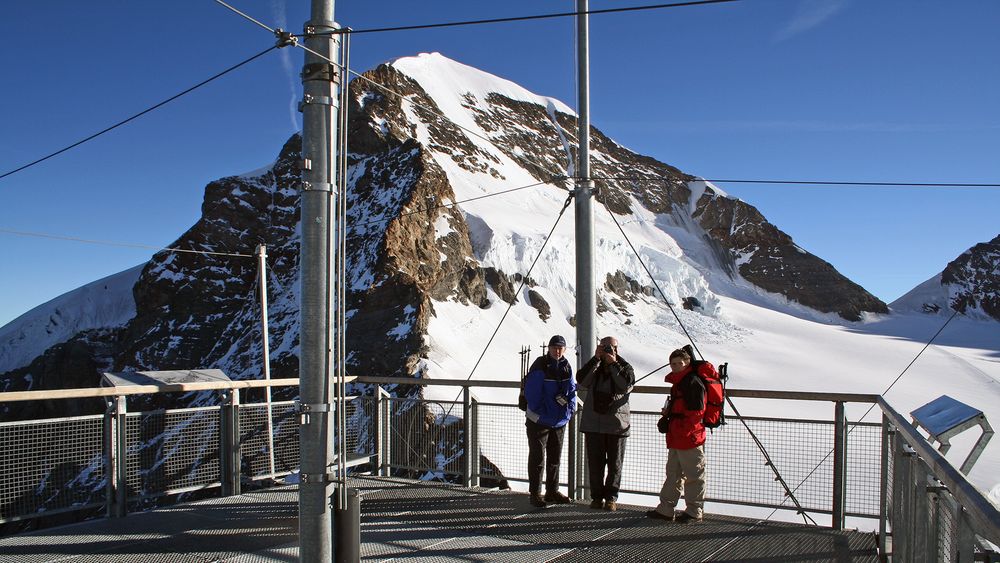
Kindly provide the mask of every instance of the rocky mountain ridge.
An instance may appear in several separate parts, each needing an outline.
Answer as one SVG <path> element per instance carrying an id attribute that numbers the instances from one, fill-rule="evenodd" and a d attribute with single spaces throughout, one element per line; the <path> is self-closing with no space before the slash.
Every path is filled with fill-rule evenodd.
<path id="1" fill-rule="evenodd" d="M 456 203 L 472 193 L 490 197 L 487 181 L 527 188 L 518 197 L 552 210 L 562 205 L 572 170 L 575 115 L 564 105 L 438 55 L 423 55 L 380 66 L 351 84 L 349 113 L 348 324 L 349 370 L 356 374 L 430 376 L 428 327 L 436 319 L 435 303 L 448 302 L 481 309 L 522 299 L 513 290 L 524 279 L 535 326 L 574 320 L 549 318 L 573 294 L 571 281 L 527 278 L 523 267 L 542 243 L 536 235 L 502 231 L 481 212 L 487 203 Z M 299 136 L 293 136 L 282 148 L 274 165 L 257 174 L 222 178 L 206 186 L 201 219 L 170 246 L 216 254 L 158 252 L 143 268 L 132 290 L 136 315 L 117 327 L 91 327 L 46 348 L 26 364 L 7 367 L 1 376 L 7 390 L 96 386 L 100 371 L 219 368 L 235 379 L 259 378 L 262 354 L 258 324 L 255 260 L 249 255 L 258 244 L 268 245 L 272 377 L 296 377 L 298 344 Z M 598 215 L 608 213 L 642 228 L 683 234 L 684 241 L 665 251 L 663 279 L 671 299 L 709 316 L 719 315 L 710 280 L 729 279 L 816 311 L 855 321 L 870 313 L 887 313 L 886 305 L 837 272 L 833 266 L 803 250 L 751 206 L 667 164 L 629 151 L 593 128 L 592 175 L 596 178 Z M 609 267 L 599 301 L 601 314 L 629 315 L 631 301 L 646 298 L 654 302 L 652 284 L 637 268 Z"/>

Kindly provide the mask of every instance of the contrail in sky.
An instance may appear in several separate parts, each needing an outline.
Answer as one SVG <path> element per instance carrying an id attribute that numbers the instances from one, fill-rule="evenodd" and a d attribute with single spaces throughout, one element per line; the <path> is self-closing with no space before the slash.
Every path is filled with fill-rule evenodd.
<path id="1" fill-rule="evenodd" d="M 288 107 L 291 126 L 293 131 L 298 131 L 301 127 L 297 107 L 297 100 L 299 99 L 297 77 L 292 59 L 293 48 L 285 47 L 279 51 L 280 55 L 280 59 L 289 83 L 290 93 L 289 105 Z M 276 27 L 289 31 L 287 23 L 285 3 L 284 0 L 272 0 L 271 7 L 273 18 L 276 23 Z"/>
<path id="2" fill-rule="evenodd" d="M 775 42 L 783 41 L 793 36 L 813 28 L 819 25 L 840 11 L 847 4 L 843 0 L 803 0 L 798 5 L 791 21 L 778 31 L 774 37 Z"/>

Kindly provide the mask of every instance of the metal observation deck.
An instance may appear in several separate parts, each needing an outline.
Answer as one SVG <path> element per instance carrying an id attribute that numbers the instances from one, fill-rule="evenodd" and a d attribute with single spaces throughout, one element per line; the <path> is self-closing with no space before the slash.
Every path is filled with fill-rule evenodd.
<path id="1" fill-rule="evenodd" d="M 473 388 L 518 386 L 514 381 L 438 381 L 361 377 L 364 393 L 348 406 L 347 450 L 353 453 L 348 482 L 361 496 L 361 552 L 363 560 L 500 561 L 972 561 L 996 556 L 986 541 L 1000 544 L 1000 512 L 881 397 L 866 395 L 730 390 L 731 397 L 767 401 L 818 401 L 832 407 L 829 418 L 812 420 L 752 417 L 733 420 L 710 437 L 706 450 L 709 470 L 707 520 L 693 524 L 666 523 L 644 517 L 662 484 L 666 450 L 654 426 L 659 413 L 634 411 L 622 483 L 623 502 L 617 512 L 589 509 L 585 501 L 535 510 L 523 495 L 496 486 L 526 480 L 526 441 L 509 438 L 523 433 L 523 413 L 514 405 L 477 401 Z M 182 386 L 0 393 L 0 401 L 31 401 L 106 396 L 107 414 L 0 423 L 0 561 L 289 561 L 298 559 L 297 487 L 271 484 L 298 469 L 298 414 L 292 402 L 252 403 L 240 399 L 240 389 L 267 386 L 267 382 L 220 382 L 220 406 L 129 413 L 126 396 L 143 393 L 192 391 Z M 805 511 L 822 525 L 795 524 L 720 514 L 760 507 L 785 511 L 793 508 L 746 432 L 753 429 Z M 585 498 L 581 440 L 568 433 L 560 480 L 576 500 Z M 460 401 L 436 401 L 388 396 L 381 385 L 461 386 Z M 882 423 L 848 422 L 845 403 L 876 403 L 882 412 Z M 864 522 L 869 532 L 846 531 L 846 523 Z M 638 387 L 635 392 L 663 394 L 663 387 Z M 272 386 L 295 386 L 297 380 L 273 380 Z"/>
<path id="2" fill-rule="evenodd" d="M 872 534 L 710 514 L 698 524 L 674 524 L 645 518 L 646 507 L 623 506 L 616 512 L 589 509 L 586 504 L 553 505 L 544 509 L 531 508 L 525 494 L 382 477 L 350 478 L 349 485 L 359 490 L 362 500 L 361 554 L 364 561 L 591 561 L 596 562 L 617 561 L 878 561 L 877 538 Z M 298 501 L 296 488 L 286 486 L 228 497 L 178 505 L 117 519 L 97 520 L 0 539 L 0 561 L 141 561 L 145 562 L 266 561 L 294 561 L 298 559 L 297 524 Z"/>

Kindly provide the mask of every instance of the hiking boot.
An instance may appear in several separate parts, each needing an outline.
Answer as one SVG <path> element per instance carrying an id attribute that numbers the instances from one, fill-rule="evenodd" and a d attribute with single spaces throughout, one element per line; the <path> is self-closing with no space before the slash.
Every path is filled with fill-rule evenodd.
<path id="1" fill-rule="evenodd" d="M 601 509 L 605 506 L 603 506 L 603 501 L 598 499 L 596 499 L 591 501 L 589 508 L 594 509 Z"/>
<path id="2" fill-rule="evenodd" d="M 674 518 L 675 522 L 682 524 L 691 523 L 698 523 L 702 521 L 702 518 L 697 517 L 693 516 L 686 512 L 683 512 Z"/>
<path id="3" fill-rule="evenodd" d="M 648 518 L 661 520 L 669 522 L 674 520 L 674 516 L 668 516 L 661 513 L 656 510 L 650 510 L 645 513 Z"/>
<path id="4" fill-rule="evenodd" d="M 532 493 L 530 496 L 530 504 L 535 507 L 540 507 L 538 508 L 546 507 L 547 505 L 541 494 L 537 493 Z"/>
<path id="5" fill-rule="evenodd" d="M 566 504 L 571 502 L 569 498 L 558 491 L 548 491 L 544 497 L 544 501 L 553 503 L 558 504 Z"/>
<path id="6" fill-rule="evenodd" d="M 607 500 L 604 505 L 604 509 L 610 511 L 616 511 L 617 509 L 617 504 L 615 500 Z"/>

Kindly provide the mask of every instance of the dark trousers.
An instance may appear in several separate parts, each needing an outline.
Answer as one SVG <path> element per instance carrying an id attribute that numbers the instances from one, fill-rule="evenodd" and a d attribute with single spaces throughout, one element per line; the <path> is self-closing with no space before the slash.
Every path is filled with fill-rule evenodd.
<path id="1" fill-rule="evenodd" d="M 546 478 L 546 492 L 558 490 L 559 471 L 565 427 L 553 428 L 538 424 L 528 419 L 525 423 L 529 449 L 528 461 L 529 493 L 540 493 L 542 471 L 544 462 Z"/>
<path id="2" fill-rule="evenodd" d="M 614 501 L 618 498 L 627 436 L 588 432 L 585 436 L 585 445 L 592 499 Z"/>

